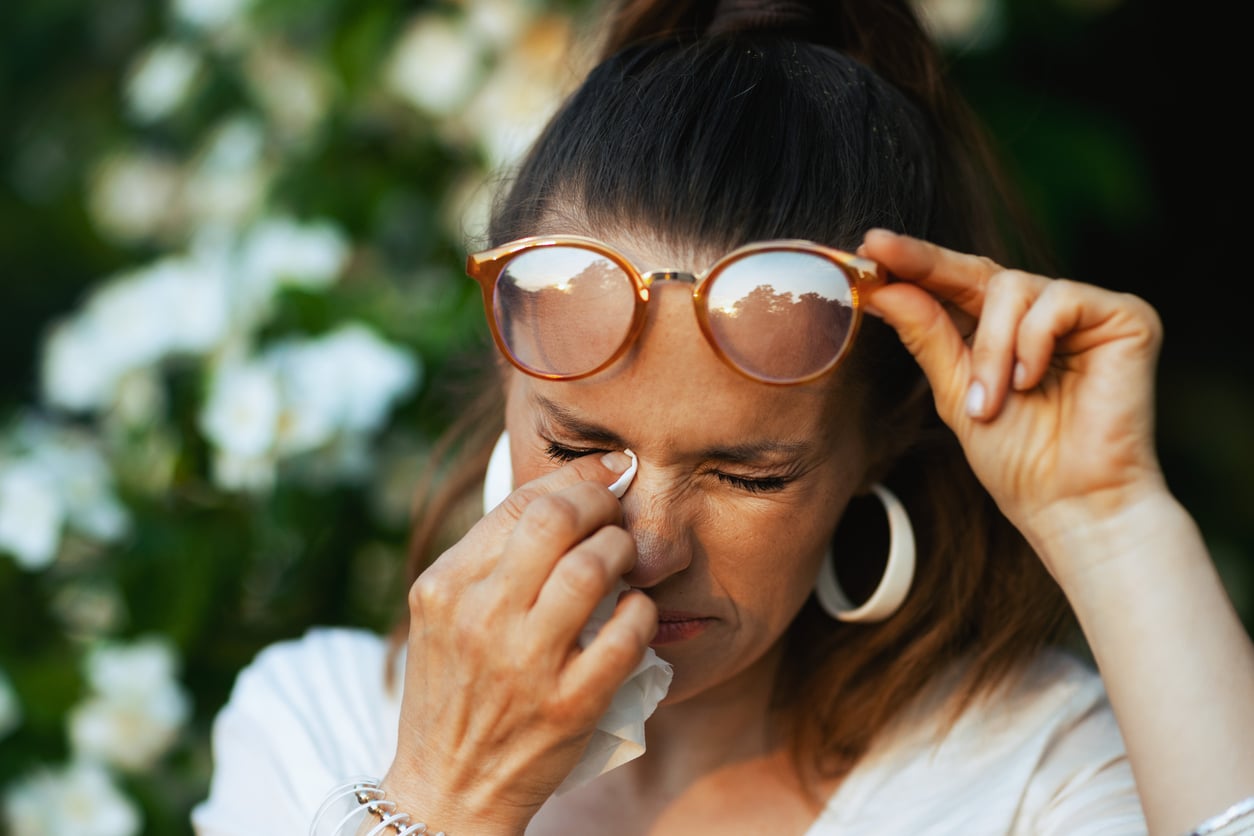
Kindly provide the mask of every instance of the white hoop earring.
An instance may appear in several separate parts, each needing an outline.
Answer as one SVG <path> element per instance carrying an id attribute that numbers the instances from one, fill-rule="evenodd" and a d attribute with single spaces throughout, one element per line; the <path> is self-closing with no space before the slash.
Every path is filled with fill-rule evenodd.
<path id="1" fill-rule="evenodd" d="M 854 607 L 837 581 L 830 547 L 821 564 L 815 585 L 815 597 L 826 612 L 835 619 L 847 622 L 873 622 L 885 620 L 898 610 L 910 589 L 915 571 L 916 553 L 914 533 L 908 514 L 899 499 L 885 487 L 877 483 L 872 486 L 872 490 L 884 506 L 888 521 L 889 533 L 889 551 L 884 573 L 874 592 L 861 606 Z"/>

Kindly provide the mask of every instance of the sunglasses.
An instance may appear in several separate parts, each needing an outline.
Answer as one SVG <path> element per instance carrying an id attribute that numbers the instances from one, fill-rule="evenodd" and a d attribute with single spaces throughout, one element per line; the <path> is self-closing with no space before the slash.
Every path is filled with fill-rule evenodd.
<path id="1" fill-rule="evenodd" d="M 753 380 L 776 385 L 804 384 L 831 372 L 847 354 L 861 321 L 860 287 L 885 282 L 885 271 L 876 262 L 805 240 L 776 240 L 746 244 L 726 254 L 699 276 L 667 269 L 641 273 L 626 257 L 604 243 L 580 235 L 529 236 L 467 257 L 467 275 L 479 282 L 493 339 L 506 358 L 522 372 L 549 380 L 577 380 L 606 369 L 626 352 L 642 330 L 651 287 L 661 281 L 691 283 L 696 317 L 706 340 L 725 364 Z"/>

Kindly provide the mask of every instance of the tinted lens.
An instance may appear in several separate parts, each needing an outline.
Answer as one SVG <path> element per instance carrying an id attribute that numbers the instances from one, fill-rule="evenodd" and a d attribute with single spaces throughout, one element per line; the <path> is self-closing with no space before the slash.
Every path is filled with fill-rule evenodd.
<path id="1" fill-rule="evenodd" d="M 498 329 L 514 358 L 529 369 L 548 375 L 577 375 L 592 371 L 608 361 L 624 342 L 631 328 L 636 297 L 634 284 L 628 274 L 613 261 L 594 251 L 572 246 L 549 246 L 526 251 L 510 261 L 497 280 L 494 314 Z"/>
<path id="2" fill-rule="evenodd" d="M 766 251 L 747 255 L 725 266 L 714 276 L 706 292 L 707 321 L 715 341 L 731 361 L 758 378 L 781 383 L 804 379 L 827 370 L 845 350 L 852 332 L 853 292 L 849 279 L 837 264 L 820 255 L 798 251 Z"/>

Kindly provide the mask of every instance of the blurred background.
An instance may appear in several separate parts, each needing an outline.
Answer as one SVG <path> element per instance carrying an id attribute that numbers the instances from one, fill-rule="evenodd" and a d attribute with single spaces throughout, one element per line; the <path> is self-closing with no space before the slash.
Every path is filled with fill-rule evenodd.
<path id="1" fill-rule="evenodd" d="M 0 811 L 0 833 L 187 834 L 187 812 L 208 790 L 210 724 L 237 672 L 264 645 L 322 623 L 387 629 L 403 600 L 402 566 L 410 499 L 431 444 L 452 418 L 447 389 L 458 359 L 486 344 L 477 290 L 462 272 L 465 250 L 478 240 L 493 175 L 519 155 L 582 66 L 587 3 L 507 0 L 365 4 L 339 0 L 42 0 L 0 6 Z M 1254 352 L 1232 262 L 1249 217 L 1235 184 L 1244 134 L 1229 126 L 1219 91 L 1240 60 L 1235 31 L 1192 7 L 1126 0 L 917 0 L 974 106 L 991 128 L 1068 276 L 1144 295 L 1162 311 L 1167 333 L 1161 365 L 1159 444 L 1170 485 L 1195 514 L 1248 629 L 1254 622 Z"/>

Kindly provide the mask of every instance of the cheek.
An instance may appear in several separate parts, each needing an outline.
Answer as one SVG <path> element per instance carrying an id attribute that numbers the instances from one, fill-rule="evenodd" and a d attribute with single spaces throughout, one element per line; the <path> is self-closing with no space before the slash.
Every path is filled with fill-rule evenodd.
<path id="1" fill-rule="evenodd" d="M 809 594 L 835 524 L 830 518 L 830 505 L 820 506 L 816 503 L 779 503 L 763 507 L 762 500 L 750 500 L 744 503 L 731 501 L 710 501 L 703 540 L 715 583 L 736 600 L 743 616 L 756 613 L 755 617 L 777 626 L 789 622 Z"/>

